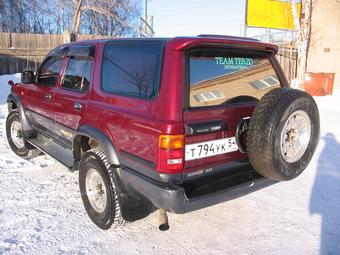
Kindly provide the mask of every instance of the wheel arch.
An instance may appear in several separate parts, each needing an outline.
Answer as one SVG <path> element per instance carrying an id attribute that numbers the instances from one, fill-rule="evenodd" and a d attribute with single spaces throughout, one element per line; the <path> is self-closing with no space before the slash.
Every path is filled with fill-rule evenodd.
<path id="1" fill-rule="evenodd" d="M 88 125 L 84 125 L 80 127 L 79 127 L 74 137 L 72 146 L 73 148 L 73 154 L 75 162 L 79 162 L 81 157 L 82 141 L 83 137 L 86 137 L 90 139 L 90 138 L 96 141 L 103 149 L 109 164 L 117 167 L 120 166 L 120 162 L 118 156 L 117 151 L 108 136 L 98 129 L 94 127 Z"/>
<path id="2" fill-rule="evenodd" d="M 31 125 L 27 117 L 21 102 L 19 96 L 13 93 L 10 93 L 8 96 L 7 100 L 8 110 L 9 112 L 13 110 L 17 109 L 19 114 L 19 118 L 21 123 L 24 135 L 26 138 L 30 137 L 34 137 L 36 134 L 36 132 Z"/>

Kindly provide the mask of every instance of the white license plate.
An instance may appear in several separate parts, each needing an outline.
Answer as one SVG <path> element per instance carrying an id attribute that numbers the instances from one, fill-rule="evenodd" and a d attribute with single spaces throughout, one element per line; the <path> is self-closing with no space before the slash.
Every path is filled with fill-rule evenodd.
<path id="1" fill-rule="evenodd" d="M 201 143 L 189 144 L 185 146 L 185 160 L 188 161 L 196 159 L 208 157 L 227 153 L 235 151 L 239 150 L 238 149 L 238 147 L 235 141 L 235 137 L 232 137 L 228 138 L 220 139 L 209 141 L 203 142 Z"/>

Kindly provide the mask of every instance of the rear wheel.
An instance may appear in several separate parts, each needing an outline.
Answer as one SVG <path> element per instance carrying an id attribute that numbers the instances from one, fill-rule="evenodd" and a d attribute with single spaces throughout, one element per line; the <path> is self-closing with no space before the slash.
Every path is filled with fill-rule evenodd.
<path id="1" fill-rule="evenodd" d="M 250 162 L 255 169 L 257 171 L 264 176 L 280 181 L 293 179 L 303 172 L 309 163 L 317 146 L 319 135 L 319 113 L 315 102 L 311 96 L 303 91 L 286 88 L 272 90 L 263 97 L 256 107 L 250 121 L 248 133 L 247 150 Z"/>
<path id="2" fill-rule="evenodd" d="M 120 210 L 120 204 L 115 184 L 110 172 L 107 160 L 103 150 L 101 148 L 97 149 L 93 149 L 86 152 L 83 156 L 80 163 L 79 180 L 79 184 L 81 195 L 86 212 L 92 221 L 99 227 L 105 230 L 110 228 L 113 225 L 118 225 L 123 223 Z"/>
<path id="3" fill-rule="evenodd" d="M 24 136 L 21 123 L 19 118 L 19 114 L 17 110 L 13 110 L 8 114 L 6 122 L 6 133 L 8 142 L 13 152 L 19 156 L 26 159 L 30 159 L 36 157 L 42 152 L 28 143 L 27 142 Z"/>

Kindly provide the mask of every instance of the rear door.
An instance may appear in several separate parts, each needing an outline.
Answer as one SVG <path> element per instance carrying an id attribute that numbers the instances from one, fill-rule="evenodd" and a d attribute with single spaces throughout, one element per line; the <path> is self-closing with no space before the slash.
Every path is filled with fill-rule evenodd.
<path id="1" fill-rule="evenodd" d="M 60 141 L 66 145 L 71 147 L 75 132 L 79 125 L 81 120 L 85 113 L 89 96 L 89 92 L 91 81 L 91 76 L 95 50 L 95 45 L 74 45 L 69 51 L 67 55 L 67 63 L 60 82 L 60 86 L 55 90 L 54 103 L 55 107 L 54 116 L 54 122 L 56 134 Z"/>
<path id="2" fill-rule="evenodd" d="M 246 123 L 258 101 L 265 93 L 280 86 L 279 78 L 274 70 L 272 57 L 267 53 L 261 53 L 253 51 L 241 51 L 229 49 L 214 50 L 210 49 L 193 49 L 188 52 L 186 58 L 186 109 L 184 113 L 184 122 L 186 133 L 185 166 L 185 171 L 200 174 L 214 170 L 214 166 L 218 166 L 237 161 L 243 161 L 247 159 L 247 155 L 240 152 L 245 141 L 245 136 L 241 129 L 246 129 Z M 236 134 L 238 125 L 240 130 L 239 135 Z"/>

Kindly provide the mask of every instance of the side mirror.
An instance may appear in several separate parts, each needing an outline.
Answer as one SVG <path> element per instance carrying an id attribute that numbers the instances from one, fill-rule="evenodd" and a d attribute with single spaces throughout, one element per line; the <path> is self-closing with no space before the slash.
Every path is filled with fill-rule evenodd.
<path id="1" fill-rule="evenodd" d="M 12 81 L 14 80 L 9 80 L 8 83 L 8 85 L 13 86 L 16 84 Z"/>
<path id="2" fill-rule="evenodd" d="M 34 83 L 34 73 L 31 71 L 24 71 L 23 73 L 22 71 L 21 78 L 22 83 L 26 84 L 30 84 Z"/>

